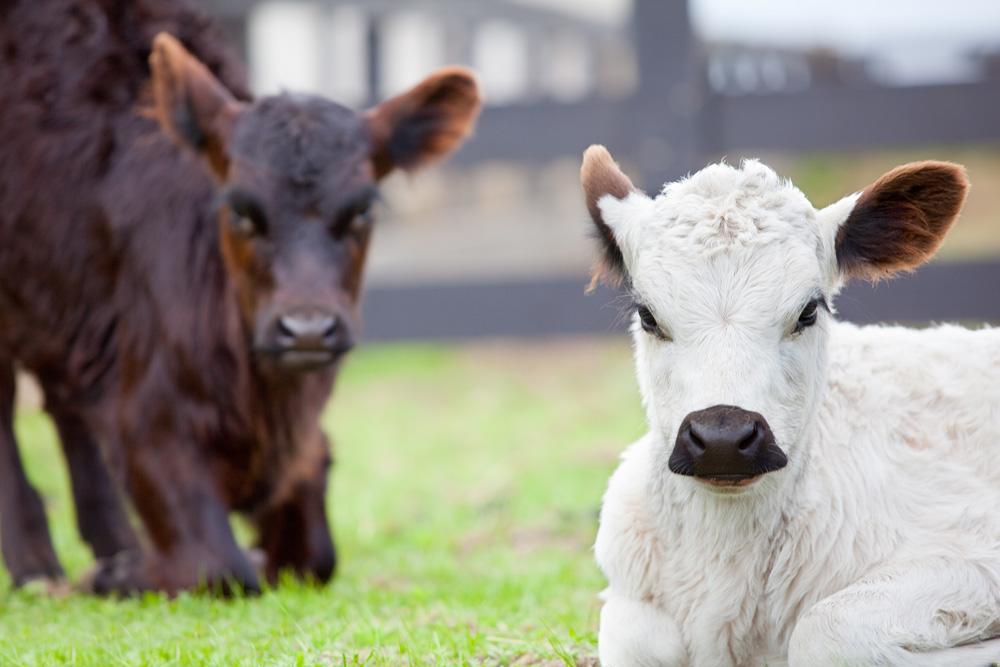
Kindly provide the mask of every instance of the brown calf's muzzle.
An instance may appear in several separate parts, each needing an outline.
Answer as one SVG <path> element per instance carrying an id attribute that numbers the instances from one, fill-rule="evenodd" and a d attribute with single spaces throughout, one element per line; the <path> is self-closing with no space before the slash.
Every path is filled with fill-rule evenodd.
<path id="1" fill-rule="evenodd" d="M 783 468 L 787 463 L 787 457 L 777 445 L 768 423 L 760 414 L 732 406 L 719 405 L 688 414 L 680 426 L 673 451 L 668 462 L 669 469 L 674 473 L 713 481 L 738 483 Z"/>
<path id="2" fill-rule="evenodd" d="M 291 371 L 310 371 L 327 366 L 337 361 L 355 345 L 354 327 L 350 317 L 330 308 L 315 306 L 301 306 L 283 309 L 264 321 L 257 336 L 256 352 L 283 369 Z"/>

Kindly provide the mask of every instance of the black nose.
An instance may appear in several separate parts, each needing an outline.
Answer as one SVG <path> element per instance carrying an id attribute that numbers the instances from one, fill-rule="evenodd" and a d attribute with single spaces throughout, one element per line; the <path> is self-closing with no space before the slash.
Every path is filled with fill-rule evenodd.
<path id="1" fill-rule="evenodd" d="M 767 422 L 760 414 L 732 406 L 719 405 L 689 414 L 681 424 L 669 462 L 669 467 L 672 472 L 683 475 L 737 480 L 751 477 L 782 468 L 787 464 L 787 457 L 775 443 L 774 437 Z"/>
<path id="2" fill-rule="evenodd" d="M 276 323 L 277 337 L 280 344 L 284 347 L 306 349 L 325 349 L 332 346 L 338 332 L 339 320 L 335 315 L 315 310 L 286 313 L 279 316 Z"/>

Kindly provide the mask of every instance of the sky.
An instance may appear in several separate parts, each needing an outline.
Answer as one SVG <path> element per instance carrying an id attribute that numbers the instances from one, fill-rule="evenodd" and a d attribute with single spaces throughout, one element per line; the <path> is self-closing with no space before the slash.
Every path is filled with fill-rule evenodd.
<path id="1" fill-rule="evenodd" d="M 771 48 L 827 48 L 849 56 L 862 57 L 872 64 L 873 71 L 886 83 L 899 84 L 969 80 L 978 77 L 976 65 L 969 57 L 969 53 L 982 50 L 1000 52 L 1000 0 L 690 0 L 691 19 L 696 31 L 707 41 L 734 42 Z M 613 24 L 623 24 L 628 18 L 632 0 L 514 0 L 523 4 L 547 6 Z M 658 0 L 666 3 L 683 0 Z"/>
<path id="2" fill-rule="evenodd" d="M 885 83 L 899 85 L 970 80 L 980 77 L 979 64 L 969 53 L 985 49 L 1000 54 L 1000 0 L 689 0 L 693 26 L 702 39 L 779 48 L 827 47 L 843 54 L 863 58 L 872 74 Z M 366 75 L 358 66 L 357 54 L 363 52 L 363 12 L 348 5 L 331 10 L 323 3 L 273 0 L 259 4 L 250 22 L 251 66 L 256 90 L 317 89 L 350 102 L 364 99 Z M 386 43 L 403 55 L 382 75 L 388 92 L 403 90 L 447 57 L 434 49 L 444 41 L 427 37 L 441 32 L 440 22 L 417 11 L 385 23 Z M 547 7 L 614 25 L 626 25 L 633 0 L 512 0 L 523 4 Z M 497 102 L 503 95 L 506 73 L 523 70 L 521 64 L 504 61 L 499 55 L 519 52 L 510 46 L 515 39 L 496 26 L 480 41 L 487 58 L 476 58 L 491 84 Z M 564 71 L 558 80 L 573 80 Z M 513 91 L 518 81 L 507 82 Z M 660 2 L 679 2 L 684 0 L 653 0 Z"/>
<path id="3" fill-rule="evenodd" d="M 802 46 L 822 45 L 851 50 L 877 50 L 887 43 L 944 41 L 952 45 L 1000 42 L 1000 0 L 690 0 L 692 19 L 700 33 L 710 39 Z M 602 21 L 619 22 L 626 19 L 632 0 L 515 0 L 523 4 L 549 6 Z"/>

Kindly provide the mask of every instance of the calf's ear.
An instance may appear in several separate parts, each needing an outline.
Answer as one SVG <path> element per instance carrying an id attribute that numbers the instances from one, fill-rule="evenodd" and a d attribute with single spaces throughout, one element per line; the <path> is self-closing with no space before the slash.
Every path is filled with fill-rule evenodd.
<path id="1" fill-rule="evenodd" d="M 155 116 L 162 128 L 178 142 L 195 150 L 206 158 L 213 172 L 221 179 L 225 176 L 229 161 L 227 147 L 235 121 L 244 107 L 214 75 L 173 36 L 167 33 L 160 33 L 154 38 L 150 60 Z"/>
<path id="2" fill-rule="evenodd" d="M 471 133 L 481 108 L 481 100 L 475 76 L 467 68 L 449 67 L 437 71 L 409 90 L 385 101 L 366 112 L 366 119 L 372 139 L 372 160 L 376 178 L 382 178 L 396 168 L 411 170 L 444 157 L 459 147 Z"/>
<path id="3" fill-rule="evenodd" d="M 858 195 L 852 207 L 848 208 L 849 200 L 843 200 L 824 210 L 834 212 L 842 219 L 836 228 L 835 245 L 837 265 L 844 278 L 861 278 L 873 281 L 904 271 L 912 270 L 931 258 L 961 211 L 969 186 L 964 167 L 949 162 L 923 161 L 900 166 L 886 173 Z"/>
<path id="4" fill-rule="evenodd" d="M 624 255 L 612 221 L 608 217 L 608 208 L 613 201 L 619 201 L 639 191 L 622 171 L 607 149 L 601 145 L 591 145 L 584 153 L 581 169 L 581 182 L 588 211 L 595 226 L 595 235 L 600 245 L 600 256 L 592 271 L 591 282 L 588 290 L 593 290 L 599 282 L 616 288 L 629 281 Z"/>

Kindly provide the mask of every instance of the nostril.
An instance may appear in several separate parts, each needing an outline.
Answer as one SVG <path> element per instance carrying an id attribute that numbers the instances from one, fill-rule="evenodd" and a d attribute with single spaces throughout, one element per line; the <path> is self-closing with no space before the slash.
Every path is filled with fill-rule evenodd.
<path id="1" fill-rule="evenodd" d="M 338 321 L 336 317 L 331 317 L 325 321 L 322 333 L 322 337 L 325 339 L 329 339 L 333 337 L 337 331 L 338 325 Z"/>
<path id="2" fill-rule="evenodd" d="M 699 456 L 703 454 L 706 448 L 704 442 L 696 432 L 692 425 L 689 424 L 686 428 L 685 433 L 686 437 L 685 439 L 688 450 L 694 456 Z"/>
<path id="3" fill-rule="evenodd" d="M 277 332 L 281 338 L 294 339 L 296 336 L 293 326 L 289 323 L 285 317 L 279 317 L 277 321 Z"/>
<path id="4" fill-rule="evenodd" d="M 313 345 L 326 344 L 333 340 L 339 329 L 339 321 L 337 317 L 329 315 L 291 313 L 283 315 L 277 318 L 275 329 L 278 339 L 285 344 L 293 344 Z"/>
<path id="5" fill-rule="evenodd" d="M 738 452 L 745 454 L 750 453 L 757 443 L 760 432 L 760 426 L 758 422 L 753 422 L 750 429 L 750 432 L 739 441 L 737 445 Z"/>

